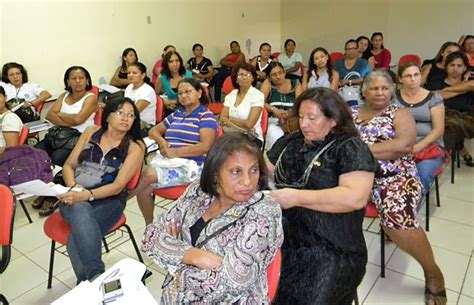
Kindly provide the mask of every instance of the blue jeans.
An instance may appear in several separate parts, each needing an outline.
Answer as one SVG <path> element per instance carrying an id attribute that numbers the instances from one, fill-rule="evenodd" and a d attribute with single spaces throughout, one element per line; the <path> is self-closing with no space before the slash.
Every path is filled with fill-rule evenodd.
<path id="1" fill-rule="evenodd" d="M 417 169 L 422 183 L 424 188 L 424 195 L 428 192 L 430 185 L 433 182 L 434 178 L 434 174 L 438 168 L 442 163 L 442 158 L 436 158 L 434 159 L 429 159 L 423 160 L 417 163 L 416 164 Z"/>
<path id="2" fill-rule="evenodd" d="M 71 232 L 68 239 L 67 248 L 71 263 L 77 278 L 77 284 L 82 281 L 91 279 L 105 271 L 105 267 L 101 257 L 102 238 L 110 231 L 120 218 L 125 207 L 125 200 L 120 198 L 115 198 L 111 199 L 102 199 L 91 202 L 81 202 L 70 205 L 60 205 L 60 211 L 64 220 L 71 225 Z"/>

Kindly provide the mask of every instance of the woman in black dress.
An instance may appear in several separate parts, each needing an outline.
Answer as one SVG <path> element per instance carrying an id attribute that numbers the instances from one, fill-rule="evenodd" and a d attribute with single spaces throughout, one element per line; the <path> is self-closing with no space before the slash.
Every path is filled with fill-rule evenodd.
<path id="1" fill-rule="evenodd" d="M 313 88 L 302 93 L 295 102 L 294 111 L 299 117 L 300 130 L 279 139 L 268 153 L 269 160 L 273 165 L 275 183 L 279 189 L 270 193 L 280 204 L 283 209 L 283 219 L 285 239 L 282 249 L 283 259 L 280 281 L 276 304 L 351 304 L 357 287 L 364 277 L 367 260 L 367 251 L 362 230 L 364 210 L 372 185 L 377 165 L 367 145 L 359 139 L 348 108 L 338 94 L 327 88 Z"/>

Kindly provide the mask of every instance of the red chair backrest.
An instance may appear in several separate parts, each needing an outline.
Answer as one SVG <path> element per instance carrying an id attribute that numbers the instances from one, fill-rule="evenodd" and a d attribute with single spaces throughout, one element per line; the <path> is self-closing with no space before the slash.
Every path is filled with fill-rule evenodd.
<path id="1" fill-rule="evenodd" d="M 282 259 L 281 255 L 281 251 L 282 250 L 278 249 L 273 260 L 267 268 L 268 295 L 269 301 L 272 302 L 275 298 L 278 287 L 280 275 L 281 267 L 281 263 Z"/>
<path id="2" fill-rule="evenodd" d="M 282 52 L 273 52 L 271 55 L 272 58 L 277 59 L 281 53 Z"/>
<path id="3" fill-rule="evenodd" d="M 340 59 L 344 58 L 344 54 L 340 52 L 331 52 L 330 55 L 330 62 L 334 65 L 336 61 L 340 60 Z"/>
<path id="4" fill-rule="evenodd" d="M 95 97 L 99 97 L 99 91 L 98 87 L 93 85 L 90 91 L 92 93 L 95 95 L 97 96 Z"/>
<path id="5" fill-rule="evenodd" d="M 0 246 L 9 246 L 12 241 L 12 237 L 14 214 L 15 208 L 13 194 L 9 187 L 0 183 Z"/>
<path id="6" fill-rule="evenodd" d="M 156 97 L 156 124 L 157 124 L 163 120 L 164 106 L 164 102 L 162 98 L 158 95 Z"/>
<path id="7" fill-rule="evenodd" d="M 218 138 L 223 135 L 224 131 L 223 133 L 223 129 L 221 125 L 219 124 L 218 123 L 217 128 L 216 138 Z"/>
<path id="8" fill-rule="evenodd" d="M 233 90 L 235 89 L 232 83 L 232 81 L 231 76 L 228 76 L 225 80 L 222 87 L 222 92 L 227 95 L 228 94 Z"/>
<path id="9" fill-rule="evenodd" d="M 365 217 L 372 218 L 377 218 L 378 216 L 378 211 L 374 203 L 369 201 L 366 206 L 365 213 Z"/>
<path id="10" fill-rule="evenodd" d="M 400 66 L 408 62 L 415 62 L 419 67 L 421 63 L 421 58 L 417 55 L 411 54 L 407 54 L 402 56 L 401 56 L 398 62 L 398 66 Z"/>
<path id="11" fill-rule="evenodd" d="M 103 109 L 99 107 L 95 114 L 94 120 L 94 124 L 97 126 L 102 127 L 102 117 Z"/>
<path id="12" fill-rule="evenodd" d="M 261 125 L 263 137 L 265 140 L 266 136 L 268 127 L 268 112 L 266 108 L 262 107 L 261 120 Z"/>
<path id="13" fill-rule="evenodd" d="M 41 114 L 42 108 L 43 110 L 44 102 L 40 102 L 42 103 L 35 104 L 33 105 L 38 113 Z"/>
<path id="14" fill-rule="evenodd" d="M 141 174 L 141 167 L 140 167 L 132 178 L 129 182 L 126 187 L 128 190 L 132 190 L 135 189 L 138 184 Z"/>
<path id="15" fill-rule="evenodd" d="M 29 128 L 26 126 L 24 124 L 20 132 L 19 136 L 18 145 L 22 145 L 25 144 L 27 138 L 29 133 Z"/>
<path id="16" fill-rule="evenodd" d="M 207 107 L 214 115 L 219 115 L 222 111 L 223 107 L 223 103 L 209 103 L 208 102 Z"/>

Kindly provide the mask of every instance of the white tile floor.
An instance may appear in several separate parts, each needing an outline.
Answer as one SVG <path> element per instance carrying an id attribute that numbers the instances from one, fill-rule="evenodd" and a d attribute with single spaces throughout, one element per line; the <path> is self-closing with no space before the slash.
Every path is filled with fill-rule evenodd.
<path id="1" fill-rule="evenodd" d="M 473 256 L 474 234 L 474 169 L 463 165 L 455 171 L 456 184 L 450 184 L 450 167 L 446 169 L 440 178 L 441 208 L 435 208 L 434 189 L 431 201 L 430 232 L 427 233 L 432 245 L 437 261 L 445 275 L 449 304 L 474 305 L 474 261 Z M 48 304 L 74 287 L 75 279 L 68 258 L 60 254 L 56 256 L 52 290 L 46 287 L 50 242 L 43 232 L 44 219 L 37 216 L 36 210 L 29 208 L 34 222 L 30 225 L 20 207 L 16 213 L 14 231 L 12 258 L 7 270 L 0 276 L 0 290 L 10 301 L 12 305 L 29 304 L 41 305 Z M 422 269 L 416 261 L 391 244 L 386 244 L 386 278 L 380 278 L 380 255 L 379 236 L 373 233 L 365 232 L 369 255 L 369 261 L 365 277 L 358 290 L 360 303 L 368 305 L 403 304 L 424 304 L 423 298 L 424 284 Z M 135 201 L 129 201 L 126 210 L 127 222 L 131 227 L 136 238 L 140 240 L 144 229 L 144 223 Z M 158 301 L 161 294 L 161 286 L 165 273 L 145 258 L 147 264 L 154 273 L 147 281 L 147 287 Z M 103 257 L 107 267 L 127 256 L 135 258 L 136 254 L 130 242 L 126 242 Z M 470 151 L 474 153 L 474 140 L 467 143 Z M 420 221 L 424 223 L 424 209 L 421 210 Z M 156 208 L 158 213 L 163 209 Z"/>

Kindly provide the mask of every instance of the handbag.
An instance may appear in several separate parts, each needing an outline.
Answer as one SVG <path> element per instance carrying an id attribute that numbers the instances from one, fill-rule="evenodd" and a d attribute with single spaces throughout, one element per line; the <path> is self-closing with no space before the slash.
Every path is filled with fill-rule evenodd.
<path id="1" fill-rule="evenodd" d="M 24 99 L 13 98 L 6 102 L 6 105 L 7 109 L 11 110 L 17 108 L 17 109 L 13 111 L 14 113 L 18 115 L 23 123 L 25 123 L 39 120 L 40 119 L 40 115 L 39 114 L 33 106 L 25 107 L 24 108 L 22 104 L 28 102 Z"/>
<path id="2" fill-rule="evenodd" d="M 64 127 L 54 126 L 48 132 L 45 137 L 46 150 L 51 151 L 56 150 L 62 148 L 70 149 L 72 150 L 76 144 L 81 134 L 77 129 L 72 128 L 68 127 Z"/>
<path id="3" fill-rule="evenodd" d="M 190 159 L 180 158 L 171 158 L 171 159 L 163 157 L 158 151 L 150 164 L 156 170 L 157 176 L 157 182 L 152 186 L 155 188 L 164 188 L 168 187 L 188 184 L 198 179 L 201 173 L 202 167 L 198 165 L 196 161 Z"/>
<path id="4" fill-rule="evenodd" d="M 87 189 L 91 189 L 99 187 L 108 184 L 112 183 L 115 179 L 118 173 L 118 169 L 109 165 L 101 164 L 89 161 L 83 161 L 78 165 L 74 171 L 75 181 L 79 184 L 83 186 Z"/>
<path id="5" fill-rule="evenodd" d="M 339 93 L 342 98 L 347 102 L 353 101 L 357 101 L 359 105 L 361 100 L 360 91 L 360 86 L 356 85 L 348 86 L 350 85 L 346 85 L 340 88 L 339 89 Z M 357 78 L 361 78 L 361 75 L 357 72 L 353 71 L 347 74 L 346 74 L 343 80 L 349 80 L 354 77 Z"/>
<path id="6" fill-rule="evenodd" d="M 436 144 L 431 144 L 426 147 L 420 152 L 415 154 L 414 156 L 415 162 L 419 162 L 423 160 L 434 159 L 442 157 L 444 162 L 448 156 L 448 152 L 441 146 Z"/>

